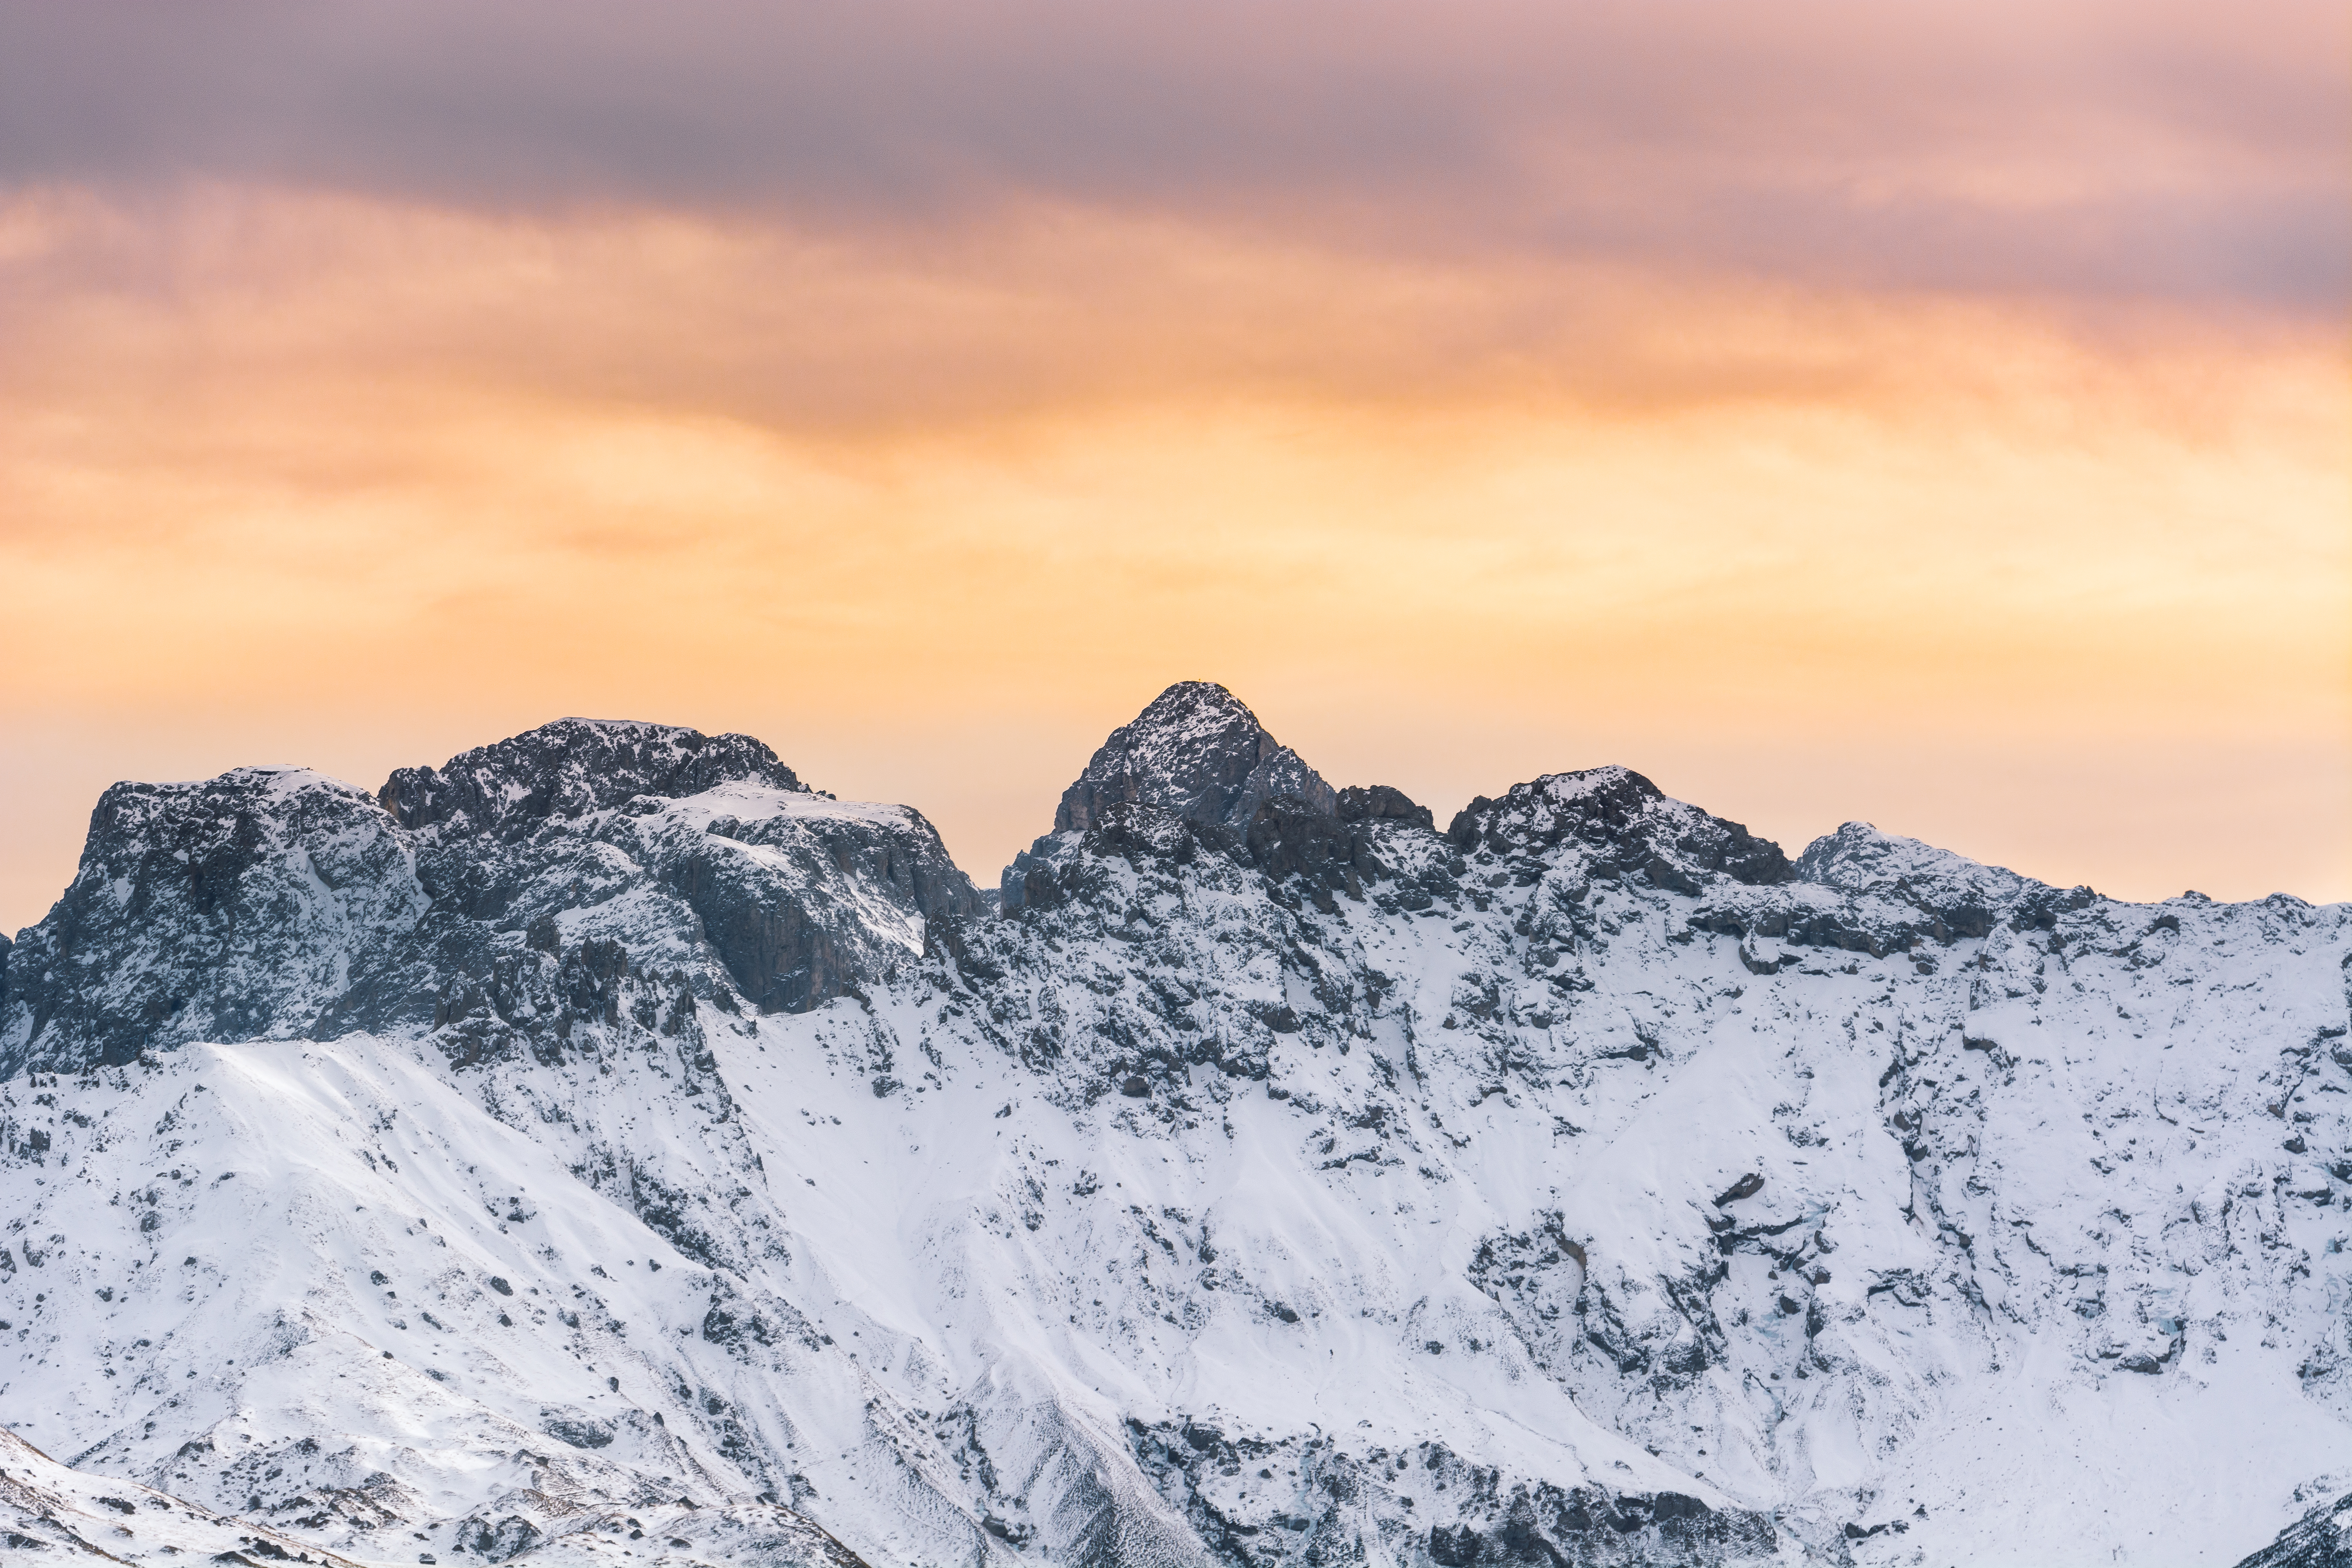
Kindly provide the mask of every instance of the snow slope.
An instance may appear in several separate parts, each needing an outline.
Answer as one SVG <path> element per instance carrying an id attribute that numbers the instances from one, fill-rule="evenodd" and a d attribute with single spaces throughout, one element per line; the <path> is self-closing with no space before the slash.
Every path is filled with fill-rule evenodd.
<path id="1" fill-rule="evenodd" d="M 1850 824 L 1797 858 L 1615 768 L 1550 776 L 1475 803 L 1444 832 L 1391 789 L 1243 795 L 1295 762 L 1223 688 L 1178 687 L 1107 745 L 990 911 L 907 808 L 831 802 L 745 738 L 569 721 L 388 784 L 382 805 L 316 775 L 248 771 L 202 785 L 116 786 L 66 900 L 7 954 L 0 1049 L 0 1413 L 90 1485 L 131 1481 L 357 1561 L 780 1561 L 952 1563 L 2231 1563 L 2352 1481 L 2346 1417 L 2348 911 L 2299 903 L 2119 905 Z"/>

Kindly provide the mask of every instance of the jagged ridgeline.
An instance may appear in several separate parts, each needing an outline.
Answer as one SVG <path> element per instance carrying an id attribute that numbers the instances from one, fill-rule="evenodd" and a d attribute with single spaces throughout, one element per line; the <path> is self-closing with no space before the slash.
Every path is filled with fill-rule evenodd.
<path id="1" fill-rule="evenodd" d="M 1789 855 L 1617 766 L 1547 775 L 1437 820 L 1391 786 L 1333 786 L 1221 686 L 1183 683 L 1108 737 L 994 889 L 975 889 L 919 812 L 814 792 L 761 742 L 651 724 L 566 720 L 362 790 L 295 768 L 107 791 L 71 887 L 0 964 L 0 1525 L 11 1553 L 378 1562 L 1239 1564 L 2189 1563 L 2323 1563 L 2352 1474 L 2348 912 L 2292 900 L 2133 905 L 2048 886 L 1855 823 Z"/>
<path id="2" fill-rule="evenodd" d="M 580 1024 L 633 1022 L 673 1033 L 691 1023 L 696 997 L 730 1009 L 800 1011 L 920 960 L 926 921 L 980 913 L 982 903 L 921 815 L 907 807 L 845 805 L 811 791 L 760 741 L 646 724 L 566 720 L 431 767 L 400 770 L 373 796 L 307 770 L 244 768 L 196 784 L 115 784 L 100 799 L 79 874 L 48 919 L 25 934 L 12 962 L 0 1068 L 68 1070 L 202 1040 L 332 1038 L 358 1031 L 430 1029 L 464 1060 L 523 1046 L 553 1052 Z"/>

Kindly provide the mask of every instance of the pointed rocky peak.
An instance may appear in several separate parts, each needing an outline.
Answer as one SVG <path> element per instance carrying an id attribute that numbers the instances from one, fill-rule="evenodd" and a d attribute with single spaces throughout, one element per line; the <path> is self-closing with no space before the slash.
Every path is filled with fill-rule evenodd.
<path id="1" fill-rule="evenodd" d="M 1649 779 L 1620 765 L 1548 775 L 1513 787 L 1500 799 L 1476 798 L 1454 819 L 1447 835 L 1465 852 L 1483 846 L 1499 856 L 1545 851 L 1572 838 L 1584 846 L 1598 866 L 1622 873 L 1644 872 L 1654 884 L 1678 891 L 1694 892 L 1703 876 L 1720 874 L 1744 884 L 1766 885 L 1790 881 L 1793 869 L 1780 847 L 1737 824 L 1666 795 Z"/>
<path id="2" fill-rule="evenodd" d="M 442 766 L 396 770 L 377 798 L 404 827 L 421 828 L 446 824 L 481 831 L 610 809 L 639 795 L 682 799 L 725 783 L 750 782 L 795 793 L 808 789 L 766 744 L 746 734 L 705 735 L 692 729 L 636 721 L 566 718 L 453 758 Z"/>
<path id="3" fill-rule="evenodd" d="M 1193 822 L 1245 830 L 1261 804 L 1291 795 L 1327 816 L 1336 808 L 1337 794 L 1313 769 L 1268 733 L 1247 706 L 1220 684 L 1193 681 L 1171 685 L 1133 721 L 1112 733 L 1066 793 L 1055 814 L 1055 831 L 1094 827 L 1110 807 L 1127 803 L 1155 805 Z"/>

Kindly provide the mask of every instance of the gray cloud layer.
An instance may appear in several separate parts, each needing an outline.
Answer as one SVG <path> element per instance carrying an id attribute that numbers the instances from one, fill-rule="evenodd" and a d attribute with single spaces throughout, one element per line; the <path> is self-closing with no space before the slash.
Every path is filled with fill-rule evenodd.
<path id="1" fill-rule="evenodd" d="M 138 186 L 207 179 L 286 182 L 470 205 L 773 206 L 843 221 L 950 222 L 1011 199 L 1106 204 L 1410 254 L 1472 247 L 1652 259 L 1832 283 L 2044 292 L 2340 312 L 2352 265 L 2347 14 L 2336 4 L 1925 6 L 1836 3 L 1440 5 L 1430 0 L 1195 0 L 1181 5 L 1072 0 L 864 0 L 853 6 L 682 0 L 661 4 L 111 0 L 101 6 L 0 0 L 0 184 Z"/>

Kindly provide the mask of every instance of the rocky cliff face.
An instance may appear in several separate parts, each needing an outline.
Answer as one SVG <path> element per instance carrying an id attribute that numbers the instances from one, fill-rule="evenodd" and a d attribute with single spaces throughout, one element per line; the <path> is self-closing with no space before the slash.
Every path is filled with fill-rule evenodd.
<path id="1" fill-rule="evenodd" d="M 932 922 L 977 915 L 981 900 L 924 819 L 907 807 L 843 805 L 811 792 L 758 741 L 655 725 L 566 720 L 430 768 L 399 770 L 373 797 L 305 770 L 243 769 L 198 784 L 118 784 L 100 800 L 76 880 L 8 965 L 12 986 L 0 1001 L 0 1071 L 74 1071 L 197 1040 L 332 1038 L 359 1030 L 424 1030 L 464 1060 L 510 1049 L 558 1050 L 577 1021 L 689 1019 L 697 1003 L 726 1012 L 802 1010 L 921 963 Z"/>
<path id="2" fill-rule="evenodd" d="M 32 1060 L 110 1067 L 194 1040 L 294 1037 L 306 1033 L 321 1000 L 345 989 L 352 962 L 404 941 L 431 904 L 417 877 L 413 847 L 365 794 L 303 769 L 239 769 L 203 784 L 117 784 L 99 800 L 78 874 L 46 921 L 23 934 L 8 963 L 10 983 L 0 1021 L 0 1068 L 13 1076 Z"/>
<path id="3" fill-rule="evenodd" d="M 8 954 L 0 1092 L 0 1405 L 59 1457 L 365 1557 L 395 1538 L 447 1555 L 589 1561 L 594 1520 L 796 1511 L 874 1563 L 1308 1563 L 2231 1561 L 2352 1473 L 2343 1393 L 2352 1188 L 2347 910 L 2299 903 L 2127 905 L 2035 882 L 1854 823 L 1790 858 L 1621 768 L 1554 774 L 1473 803 L 1445 829 L 1392 788 L 1329 789 L 1220 687 L 1176 687 L 1100 750 L 987 910 L 915 813 L 812 794 L 757 742 L 641 726 L 558 724 L 362 794 L 304 773 L 110 791 L 74 888 Z"/>

